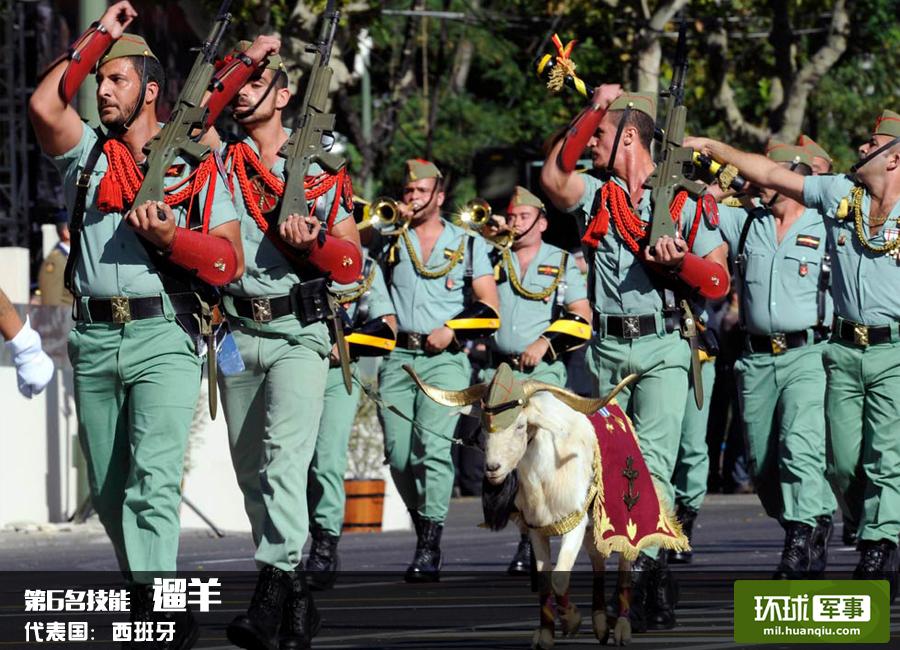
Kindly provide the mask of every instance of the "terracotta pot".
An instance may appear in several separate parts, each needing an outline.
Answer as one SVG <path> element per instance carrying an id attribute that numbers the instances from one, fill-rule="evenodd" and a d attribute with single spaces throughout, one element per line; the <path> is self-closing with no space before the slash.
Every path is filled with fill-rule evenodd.
<path id="1" fill-rule="evenodd" d="M 366 532 L 380 532 L 382 528 L 382 520 L 385 483 L 384 479 L 345 479 L 344 483 L 346 496 L 343 529 L 343 533 Z"/>

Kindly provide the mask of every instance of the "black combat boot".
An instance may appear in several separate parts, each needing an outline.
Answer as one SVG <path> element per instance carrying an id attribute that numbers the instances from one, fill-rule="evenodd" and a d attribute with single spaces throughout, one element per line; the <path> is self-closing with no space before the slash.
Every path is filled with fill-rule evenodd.
<path id="1" fill-rule="evenodd" d="M 507 569 L 507 573 L 512 576 L 521 575 L 529 575 L 531 570 L 532 557 L 533 553 L 528 534 L 526 533 L 521 535 L 517 550 L 510 563 Z"/>
<path id="2" fill-rule="evenodd" d="M 434 582 L 439 581 L 441 565 L 441 556 L 440 543 L 442 534 L 443 524 L 428 519 L 420 518 L 420 530 L 419 541 L 413 561 L 406 571 L 405 582 Z"/>
<path id="3" fill-rule="evenodd" d="M 190 650 L 198 640 L 200 629 L 189 608 L 182 612 L 154 612 L 153 586 L 148 584 L 135 584 L 130 587 L 130 619 L 132 624 L 151 622 L 154 630 L 154 640 L 126 642 L 122 644 L 123 650 Z M 158 622 L 174 623 L 175 634 L 170 642 L 155 641 L 155 629 Z"/>
<path id="4" fill-rule="evenodd" d="M 828 546 L 833 532 L 833 523 L 831 515 L 821 515 L 816 517 L 817 524 L 814 530 L 811 544 L 810 563 L 810 577 L 821 577 L 824 573 L 827 567 Z"/>
<path id="5" fill-rule="evenodd" d="M 893 602 L 896 596 L 898 585 L 898 564 L 897 543 L 884 539 L 876 541 L 862 540 L 858 543 L 861 554 L 859 562 L 854 571 L 853 578 L 867 580 L 888 580 L 890 587 L 890 602 Z"/>
<path id="6" fill-rule="evenodd" d="M 698 514 L 697 510 L 679 505 L 677 511 L 676 516 L 687 539 L 690 545 L 692 539 L 693 525 Z M 668 551 L 667 555 L 668 563 L 677 564 L 690 564 L 692 561 L 693 550 L 686 551 Z"/>
<path id="7" fill-rule="evenodd" d="M 660 552 L 655 579 L 652 586 L 652 590 L 648 598 L 646 612 L 647 628 L 653 630 L 665 630 L 675 628 L 675 606 L 677 599 L 677 586 L 675 578 L 667 564 L 665 552 Z"/>
<path id="8" fill-rule="evenodd" d="M 306 564 L 308 587 L 313 590 L 328 590 L 334 585 L 340 565 L 337 548 L 341 536 L 331 534 L 319 527 L 315 526 L 310 530 L 312 542 Z"/>
<path id="9" fill-rule="evenodd" d="M 292 581 L 293 571 L 289 572 L 267 565 L 259 573 L 257 584 L 246 615 L 237 616 L 227 627 L 227 637 L 230 642 L 239 647 L 249 650 L 279 650 L 279 630 L 283 615 L 285 602 L 292 593 Z"/>
<path id="10" fill-rule="evenodd" d="M 785 522 L 785 540 L 781 560 L 773 575 L 773 579 L 802 579 L 809 577 L 811 557 L 811 546 L 814 530 L 812 526 L 798 522 Z"/>
<path id="11" fill-rule="evenodd" d="M 307 584 L 308 577 L 300 566 L 290 576 L 290 594 L 285 600 L 280 635 L 279 650 L 302 650 L 310 647 L 312 639 L 319 631 L 321 627 L 321 618 L 315 605 L 310 590 L 312 586 Z"/>
<path id="12" fill-rule="evenodd" d="M 657 560 L 645 554 L 641 553 L 632 565 L 631 574 L 631 597 L 629 607 L 629 616 L 633 633 L 644 633 L 648 628 L 649 609 L 653 606 L 655 582 L 660 569 Z"/>

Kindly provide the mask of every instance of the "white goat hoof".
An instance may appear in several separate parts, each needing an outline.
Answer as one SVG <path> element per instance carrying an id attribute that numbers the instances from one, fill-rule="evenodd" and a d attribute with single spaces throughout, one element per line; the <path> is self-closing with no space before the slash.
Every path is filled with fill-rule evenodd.
<path id="1" fill-rule="evenodd" d="M 630 620 L 627 616 L 619 616 L 616 622 L 613 632 L 613 637 L 615 645 L 622 646 L 627 645 L 631 642 L 632 632 Z"/>
<path id="2" fill-rule="evenodd" d="M 550 650 L 554 645 L 553 630 L 546 628 L 540 627 L 534 631 L 531 646 L 532 650 Z"/>
<path id="3" fill-rule="evenodd" d="M 609 636 L 610 630 L 607 618 L 607 613 L 603 610 L 594 610 L 592 613 L 592 627 L 595 637 L 602 645 L 606 645 Z"/>
<path id="4" fill-rule="evenodd" d="M 570 603 L 567 607 L 558 609 L 558 616 L 563 636 L 568 637 L 573 637 L 578 633 L 582 618 L 580 613 L 577 607 L 574 603 Z"/>

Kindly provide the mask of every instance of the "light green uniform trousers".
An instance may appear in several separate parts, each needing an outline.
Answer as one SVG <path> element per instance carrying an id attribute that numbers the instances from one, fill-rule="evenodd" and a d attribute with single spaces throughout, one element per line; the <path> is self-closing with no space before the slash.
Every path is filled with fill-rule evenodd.
<path id="1" fill-rule="evenodd" d="M 445 352 L 429 357 L 424 352 L 396 349 L 382 362 L 379 373 L 379 392 L 383 400 L 414 420 L 416 425 L 381 407 L 379 413 L 385 437 L 385 451 L 394 482 L 408 510 L 417 512 L 421 517 L 443 524 L 447 514 L 454 478 L 454 468 L 450 450 L 454 432 L 459 417 L 452 408 L 438 405 L 419 390 L 412 379 L 401 367 L 409 363 L 424 382 L 446 389 L 458 390 L 469 386 L 471 374 L 470 364 L 466 354 Z"/>
<path id="2" fill-rule="evenodd" d="M 301 558 L 302 549 L 308 535 L 307 474 L 315 446 L 322 409 L 328 366 L 327 358 L 300 343 L 292 343 L 278 335 L 262 335 L 250 329 L 233 327 L 233 335 L 245 366 L 245 371 L 229 376 L 219 375 L 223 408 L 228 427 L 232 460 L 257 549 L 255 556 L 257 562 L 287 571 L 295 569 Z"/>
<path id="3" fill-rule="evenodd" d="M 566 365 L 561 361 L 556 361 L 552 363 L 548 363 L 543 360 L 529 373 L 524 373 L 513 368 L 513 373 L 515 378 L 520 381 L 534 380 L 562 387 L 565 387 L 567 379 Z M 495 373 L 497 369 L 489 368 L 485 368 L 481 374 L 481 381 L 488 383 Z"/>
<path id="4" fill-rule="evenodd" d="M 825 420 L 824 416 L 825 374 L 822 367 L 823 343 L 788 350 L 779 355 L 760 353 L 745 354 L 735 364 L 741 410 L 751 464 L 751 472 L 760 501 L 768 515 L 782 522 L 798 522 L 816 526 L 815 516 L 832 514 L 836 505 L 832 491 L 825 477 Z"/>
<path id="5" fill-rule="evenodd" d="M 825 407 L 829 428 L 828 469 L 830 477 L 842 499 L 841 508 L 848 520 L 859 523 L 860 539 L 897 541 L 900 530 L 900 341 L 860 348 L 837 342 L 827 344 L 823 356 L 827 380 Z"/>
<path id="6" fill-rule="evenodd" d="M 678 453 L 672 478 L 676 505 L 695 510 L 699 510 L 706 495 L 709 466 L 709 454 L 706 436 L 712 391 L 715 380 L 715 358 L 701 363 L 701 379 L 703 386 L 703 409 L 697 409 L 693 387 L 689 387 L 681 431 Z"/>
<path id="7" fill-rule="evenodd" d="M 352 393 L 348 395 L 345 388 L 340 367 L 328 369 L 324 403 L 315 450 L 309 470 L 309 488 L 307 493 L 311 522 L 330 534 L 337 536 L 341 534 L 344 516 L 345 504 L 344 477 L 347 467 L 347 452 L 351 432 L 361 394 L 359 384 L 354 381 Z"/>
<path id="8" fill-rule="evenodd" d="M 165 572 L 175 572 L 180 530 L 179 514 L 182 474 L 188 435 L 199 393 L 201 362 L 188 335 L 172 320 L 162 317 L 119 323 L 78 323 L 70 333 L 68 349 L 74 372 L 74 391 L 79 424 L 79 439 L 87 462 L 92 503 L 113 544 L 120 568 L 127 578 L 144 583 Z"/>
<path id="9" fill-rule="evenodd" d="M 674 504 L 674 490 L 671 480 L 677 454 L 688 388 L 688 369 L 690 361 L 690 347 L 677 331 L 670 334 L 645 336 L 635 339 L 625 339 L 613 337 L 595 337 L 588 354 L 588 366 L 595 380 L 596 395 L 605 395 L 630 373 L 647 373 L 618 393 L 617 400 L 632 420 L 640 445 L 642 454 L 662 500 L 670 509 Z M 652 557 L 656 556 L 659 547 L 646 547 L 642 552 Z M 651 371 L 657 362 L 663 362 Z"/>

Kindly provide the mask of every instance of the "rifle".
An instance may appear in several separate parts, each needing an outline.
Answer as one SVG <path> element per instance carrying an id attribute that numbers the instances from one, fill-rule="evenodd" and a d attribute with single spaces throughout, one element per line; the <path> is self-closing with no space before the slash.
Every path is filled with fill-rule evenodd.
<path id="1" fill-rule="evenodd" d="M 210 153 L 210 147 L 199 142 L 206 120 L 207 108 L 200 105 L 214 75 L 214 64 L 221 41 L 232 19 L 228 10 L 232 0 L 223 0 L 211 31 L 199 52 L 169 120 L 162 128 L 143 148 L 147 158 L 143 182 L 133 202 L 134 207 L 149 201 L 163 201 L 165 173 L 180 155 L 197 163 L 204 161 Z M 159 219 L 164 219 L 165 215 L 160 213 Z"/>
<path id="2" fill-rule="evenodd" d="M 325 112 L 332 71 L 328 64 L 340 13 L 335 7 L 335 0 L 328 0 L 318 42 L 308 45 L 305 51 L 315 54 L 299 113 L 299 124 L 277 154 L 286 159 L 284 170 L 284 190 L 278 216 L 278 224 L 283 224 L 292 213 L 306 218 L 309 214 L 304 181 L 310 166 L 314 161 L 329 173 L 338 173 L 345 163 L 341 157 L 326 151 L 322 145 L 322 135 L 334 128 L 335 114 Z"/>
<path id="3" fill-rule="evenodd" d="M 652 213 L 648 246 L 652 248 L 662 236 L 675 237 L 675 226 L 670 215 L 670 205 L 676 193 L 683 190 L 696 197 L 703 193 L 705 188 L 703 184 L 690 179 L 693 162 L 693 149 L 682 146 L 687 110 L 684 104 L 684 83 L 688 66 L 685 19 L 682 10 L 672 81 L 666 94 L 665 120 L 661 136 L 660 149 L 655 169 L 644 185 L 650 190 Z"/>

